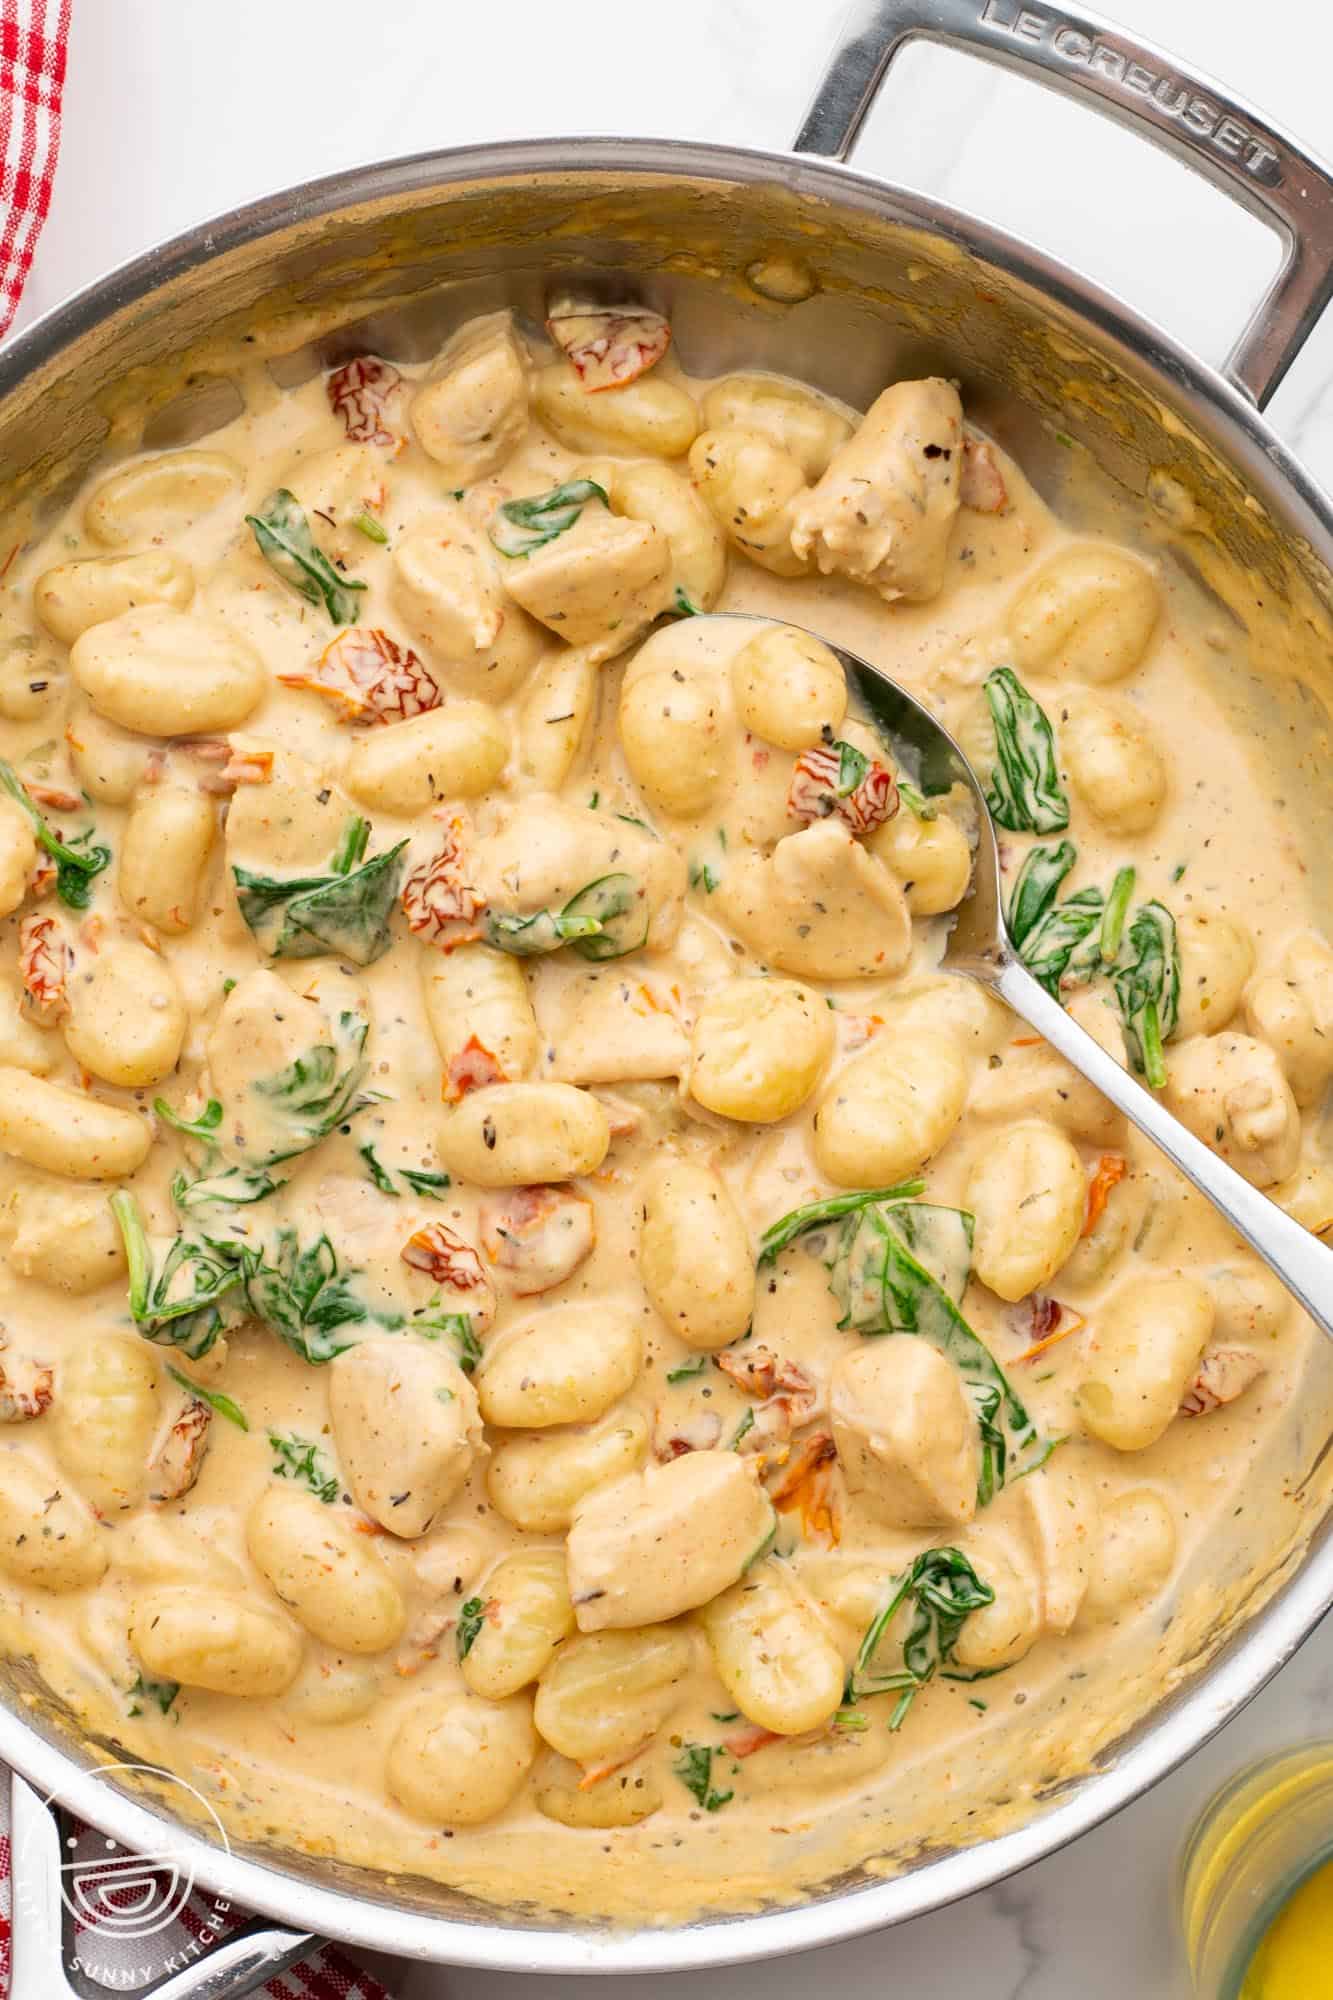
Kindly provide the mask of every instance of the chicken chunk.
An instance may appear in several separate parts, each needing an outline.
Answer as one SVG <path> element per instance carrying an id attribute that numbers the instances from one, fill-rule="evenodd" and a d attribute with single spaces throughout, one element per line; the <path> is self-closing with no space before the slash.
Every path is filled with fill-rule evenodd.
<path id="1" fill-rule="evenodd" d="M 770 857 L 752 851 L 732 859 L 714 899 L 726 924 L 757 954 L 782 971 L 804 978 L 838 979 L 887 975 L 900 971 L 911 951 L 911 922 L 903 890 L 897 878 L 858 843 L 841 820 L 830 817 L 779 841 Z"/>
<path id="2" fill-rule="evenodd" d="M 447 482 L 464 487 L 496 471 L 520 443 L 528 423 L 528 363 L 508 311 L 482 317 L 460 328 L 445 346 L 431 372 L 411 403 L 410 416 L 419 442 L 427 455 L 442 467 Z"/>
<path id="3" fill-rule="evenodd" d="M 1256 1187 L 1267 1188 L 1293 1173 L 1300 1153 L 1301 1125 L 1296 1102 L 1277 1055 L 1267 1045 L 1244 1034 L 1226 1031 L 1213 1036 L 1192 1038 L 1173 1048 L 1168 1066 L 1167 1101 L 1183 1122 Z"/>
<path id="4" fill-rule="evenodd" d="M 906 1336 L 858 1344 L 838 1360 L 831 1379 L 830 1394 L 834 1438 L 849 1493 L 888 1525 L 904 1528 L 964 1525 L 975 1513 L 978 1466 L 976 1428 L 957 1369 L 924 1341 Z"/>
<path id="5" fill-rule="evenodd" d="M 525 554 L 509 558 L 500 570 L 504 587 L 519 606 L 571 645 L 585 648 L 599 662 L 620 653 L 641 636 L 670 603 L 671 544 L 652 524 L 617 516 L 600 503 L 584 505 L 575 524 Z"/>
<path id="6" fill-rule="evenodd" d="M 501 588 L 496 560 L 487 543 L 456 504 L 444 504 L 398 542 L 394 552 L 393 605 L 432 661 L 438 663 L 450 691 L 498 702 L 506 698 L 535 663 L 544 645 L 539 629 L 513 604 L 508 603 Z"/>
<path id="7" fill-rule="evenodd" d="M 542 910 L 560 911 L 590 887 L 624 878 L 634 902 L 621 943 L 628 947 L 635 941 L 634 934 L 652 950 L 663 949 L 673 941 L 679 926 L 686 884 L 684 863 L 672 847 L 624 820 L 570 805 L 547 794 L 531 794 L 516 805 L 505 826 L 478 851 L 475 880 L 492 917 L 520 917 Z"/>
<path id="8" fill-rule="evenodd" d="M 948 537 L 958 510 L 963 437 L 961 403 L 955 387 L 940 378 L 892 385 L 878 397 L 852 438 L 835 454 L 825 474 L 794 510 L 791 540 L 797 558 L 814 560 L 822 574 L 839 573 L 876 590 L 886 600 L 925 601 L 935 596 L 942 585 Z"/>

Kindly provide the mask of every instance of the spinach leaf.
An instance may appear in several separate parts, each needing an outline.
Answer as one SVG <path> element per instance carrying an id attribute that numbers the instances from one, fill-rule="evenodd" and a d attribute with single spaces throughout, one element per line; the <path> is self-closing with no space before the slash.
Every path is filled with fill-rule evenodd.
<path id="1" fill-rule="evenodd" d="M 359 1155 L 366 1164 L 367 1176 L 378 1190 L 393 1198 L 398 1198 L 398 1190 L 394 1187 L 391 1175 L 378 1159 L 373 1144 L 368 1142 L 358 1148 Z"/>
<path id="2" fill-rule="evenodd" d="M 501 503 L 489 524 L 488 533 L 493 546 L 503 555 L 510 558 L 526 557 L 573 526 L 587 503 L 595 499 L 609 508 L 608 496 L 601 486 L 589 479 L 567 481 L 543 493 Z"/>
<path id="3" fill-rule="evenodd" d="M 1029 851 L 1011 894 L 1007 922 L 1012 943 L 1021 951 L 1025 940 L 1053 905 L 1060 886 L 1076 863 L 1077 851 L 1072 842 L 1066 840 L 1055 846 L 1038 845 Z"/>
<path id="4" fill-rule="evenodd" d="M 567 944 L 582 957 L 595 962 L 617 958 L 643 946 L 647 936 L 648 918 L 646 899 L 634 877 L 617 872 L 594 880 L 576 893 L 558 913 L 545 908 L 523 916 L 488 910 L 484 919 L 487 943 L 514 956 L 531 956 L 555 951 Z"/>
<path id="5" fill-rule="evenodd" d="M 207 1170 L 193 1180 L 181 1170 L 173 1176 L 171 1187 L 173 1202 L 183 1212 L 199 1209 L 254 1204 L 277 1192 L 285 1184 L 266 1173 L 233 1166 L 219 1171 Z"/>
<path id="6" fill-rule="evenodd" d="M 363 860 L 370 833 L 370 823 L 362 817 L 354 817 L 347 822 L 344 832 L 330 864 L 332 873 L 339 876 L 345 876 Z"/>
<path id="7" fill-rule="evenodd" d="M 360 1273 L 340 1271 L 337 1256 L 326 1234 L 321 1233 L 308 1247 L 302 1248 L 295 1228 L 280 1227 L 271 1245 L 240 1248 L 240 1265 L 248 1307 L 304 1359 L 314 1365 L 326 1363 L 364 1336 L 359 1330 L 376 1317 L 355 1286 Z"/>
<path id="8" fill-rule="evenodd" d="M 930 821 L 938 817 L 939 808 L 933 799 L 929 798 L 914 784 L 900 775 L 897 779 L 897 788 L 901 800 L 918 819 Z"/>
<path id="9" fill-rule="evenodd" d="M 1100 929 L 1104 908 L 1102 892 L 1093 885 L 1050 908 L 1026 936 L 1018 952 L 1026 967 L 1054 999 L 1060 999 L 1062 981 L 1073 978 L 1091 978 L 1099 968 L 1097 947 L 1088 963 L 1075 958 L 1078 948 Z"/>
<path id="10" fill-rule="evenodd" d="M 453 1341 L 457 1349 L 458 1365 L 465 1374 L 471 1375 L 482 1358 L 483 1350 L 473 1327 L 471 1314 L 439 1313 L 437 1299 L 432 1305 L 413 1314 L 407 1323 L 411 1329 L 430 1339 L 438 1338 L 442 1334 Z"/>
<path id="11" fill-rule="evenodd" d="M 486 1600 L 474 1595 L 461 1605 L 456 1629 L 456 1647 L 459 1660 L 465 1659 L 470 1652 L 485 1620 Z"/>
<path id="12" fill-rule="evenodd" d="M 990 776 L 987 804 L 997 823 L 1011 830 L 1046 834 L 1063 830 L 1069 823 L 1069 803 L 1060 781 L 1052 729 L 1047 716 L 1009 667 L 997 668 L 983 685 L 994 726 L 997 759 Z"/>
<path id="13" fill-rule="evenodd" d="M 1054 999 L 1074 980 L 1090 980 L 1108 972 L 1122 1018 L 1128 1050 L 1135 1067 L 1158 1089 L 1167 1080 L 1162 1050 L 1177 1024 L 1180 971 L 1174 919 L 1168 910 L 1156 900 L 1141 904 L 1126 927 L 1137 877 L 1133 866 L 1118 868 L 1108 895 L 1094 886 L 1083 889 L 1059 904 L 1054 900 L 1060 885 L 1075 863 L 1077 850 L 1066 840 L 1057 847 L 1037 846 L 1027 856 L 1010 900 L 1007 928 L 1023 962 Z"/>
<path id="14" fill-rule="evenodd" d="M 969 1669 L 956 1662 L 953 1651 L 968 1615 L 993 1603 L 995 1594 L 956 1547 L 926 1549 L 892 1584 L 887 1601 L 870 1622 L 847 1680 L 844 1698 L 847 1702 L 885 1692 L 900 1692 L 889 1726 L 893 1731 L 900 1727 L 917 1692 L 935 1676 L 966 1683 L 989 1677 L 999 1669 Z M 911 1606 L 911 1624 L 901 1639 L 889 1635 L 902 1606 Z"/>
<path id="15" fill-rule="evenodd" d="M 792 1210 L 763 1233 L 760 1243 L 759 1266 L 770 1263 L 798 1236 L 833 1221 L 840 1221 L 849 1214 L 876 1202 L 894 1202 L 912 1199 L 924 1192 L 925 1182 L 914 1179 L 892 1187 L 860 1191 L 824 1199 Z"/>
<path id="16" fill-rule="evenodd" d="M 624 873 L 611 873 L 590 883 L 570 900 L 562 913 L 563 920 L 595 918 L 597 929 L 571 939 L 571 948 L 580 956 L 593 962 L 617 958 L 642 947 L 648 932 L 647 900 L 634 878 Z"/>
<path id="17" fill-rule="evenodd" d="M 193 1120 L 184 1118 L 161 1098 L 155 1098 L 152 1103 L 155 1114 L 172 1127 L 182 1133 L 200 1140 L 209 1145 L 214 1144 L 214 1135 L 221 1123 L 223 1115 L 223 1106 L 219 1100 L 209 1099 L 203 1111 Z"/>
<path id="18" fill-rule="evenodd" d="M 286 879 L 263 876 L 233 865 L 239 911 L 259 943 L 274 958 L 300 958 L 331 954 L 365 967 L 383 955 L 391 942 L 389 922 L 400 884 L 406 839 L 360 866 L 353 865 L 363 848 L 346 836 L 332 865 L 334 872 L 320 876 Z M 352 821 L 351 827 L 365 827 L 365 821 Z"/>
<path id="19" fill-rule="evenodd" d="M 72 909 L 86 909 L 90 902 L 92 879 L 108 866 L 112 858 L 111 850 L 104 845 L 92 845 L 93 828 L 83 831 L 66 843 L 53 834 L 14 768 L 6 761 L 0 759 L 0 784 L 28 818 L 39 846 L 57 863 L 56 888 L 59 899 Z"/>
<path id="20" fill-rule="evenodd" d="M 1162 1046 L 1175 1030 L 1178 1014 L 1180 967 L 1174 919 L 1164 906 L 1154 900 L 1141 905 L 1133 918 L 1110 978 L 1122 1018 L 1130 1059 L 1153 1088 L 1161 1088 L 1167 1080 Z"/>
<path id="21" fill-rule="evenodd" d="M 128 1714 L 132 1719 L 144 1713 L 144 1703 L 152 1702 L 164 1716 L 169 1712 L 180 1691 L 180 1683 L 146 1676 L 141 1672 L 127 1692 L 130 1703 Z"/>
<path id="22" fill-rule="evenodd" d="M 255 1167 L 270 1167 L 308 1150 L 378 1098 L 360 1091 L 369 1066 L 363 1052 L 369 1023 L 364 1016 L 345 1011 L 337 1019 L 334 1044 L 318 1044 L 283 1069 L 250 1085 L 253 1093 L 264 1099 L 264 1122 L 274 1128 L 267 1151 L 252 1152 Z"/>
<path id="23" fill-rule="evenodd" d="M 274 1475 L 304 1483 L 321 1502 L 332 1505 L 338 1498 L 340 1483 L 317 1444 L 294 1433 L 285 1435 L 270 1430 L 267 1441 L 277 1455 L 271 1470 Z"/>
<path id="24" fill-rule="evenodd" d="M 172 1242 L 159 1269 L 155 1269 L 153 1255 L 136 1199 L 124 1188 L 110 1197 L 110 1206 L 123 1240 L 127 1263 L 130 1312 L 139 1331 L 155 1343 L 180 1347 L 190 1359 L 199 1359 L 210 1350 L 223 1330 L 241 1319 L 239 1246 L 180 1234 Z"/>
<path id="25" fill-rule="evenodd" d="M 670 611 L 671 615 L 682 617 L 701 615 L 702 608 L 693 601 L 683 587 L 677 586 L 674 592 Z"/>
<path id="26" fill-rule="evenodd" d="M 334 625 L 356 624 L 359 611 L 358 596 L 368 588 L 364 582 L 342 576 L 316 544 L 305 512 L 291 490 L 278 488 L 266 498 L 259 514 L 246 516 L 260 551 L 277 575 L 311 605 L 322 604 Z"/>
<path id="27" fill-rule="evenodd" d="M 672 1765 L 673 1772 L 693 1795 L 705 1811 L 716 1812 L 734 1797 L 734 1789 L 723 1792 L 713 1789 L 711 1780 L 713 1759 L 724 1754 L 722 1747 L 691 1743 L 685 1743 L 679 1756 Z"/>
<path id="28" fill-rule="evenodd" d="M 422 1169 L 403 1168 L 399 1170 L 401 1177 L 416 1194 L 436 1200 L 442 1199 L 442 1192 L 451 1186 L 451 1177 L 446 1173 Z"/>
<path id="29" fill-rule="evenodd" d="M 224 1417 L 243 1431 L 248 1432 L 249 1424 L 243 1412 L 233 1399 L 221 1392 L 210 1389 L 188 1377 L 167 1363 L 167 1372 L 171 1379 L 192 1396 L 208 1405 L 214 1412 Z"/>
<path id="30" fill-rule="evenodd" d="M 977 1505 L 985 1506 L 1005 1484 L 1043 1464 L 1053 1447 L 1043 1439 L 995 1359 L 958 1310 L 970 1273 L 972 1218 L 965 1212 L 916 1201 L 923 1183 L 911 1182 L 896 1188 L 838 1196 L 797 1209 L 770 1227 L 761 1240 L 759 1265 L 770 1262 L 800 1234 L 836 1224 L 824 1248 L 830 1288 L 842 1311 L 839 1326 L 867 1337 L 910 1335 L 926 1339 L 958 1368 L 978 1425 L 981 1447 Z"/>
<path id="31" fill-rule="evenodd" d="M 568 942 L 594 934 L 598 927 L 597 919 L 591 915 L 568 918 L 563 914 L 544 909 L 525 915 L 497 912 L 488 909 L 483 919 L 486 941 L 495 948 L 520 957 L 545 954 L 559 949 Z"/>
<path id="32" fill-rule="evenodd" d="M 668 1371 L 665 1379 L 670 1386 L 686 1381 L 696 1379 L 705 1372 L 711 1358 L 708 1354 L 698 1354 L 686 1362 Z"/>
<path id="33" fill-rule="evenodd" d="M 971 1219 L 958 1211 L 932 1209 L 924 1216 L 912 1214 L 917 1204 L 880 1202 L 855 1212 L 844 1221 L 830 1265 L 830 1287 L 844 1312 L 839 1324 L 869 1337 L 904 1334 L 924 1338 L 958 1368 L 977 1421 L 982 1448 L 977 1493 L 978 1506 L 985 1506 L 1005 1484 L 1042 1465 L 1051 1452 L 995 1358 L 962 1316 L 954 1293 L 963 1239 L 970 1245 Z"/>
<path id="34" fill-rule="evenodd" d="M 1099 955 L 1103 965 L 1113 965 L 1119 956 L 1125 923 L 1136 880 L 1136 871 L 1131 865 L 1118 869 L 1105 904 L 1099 934 Z"/>

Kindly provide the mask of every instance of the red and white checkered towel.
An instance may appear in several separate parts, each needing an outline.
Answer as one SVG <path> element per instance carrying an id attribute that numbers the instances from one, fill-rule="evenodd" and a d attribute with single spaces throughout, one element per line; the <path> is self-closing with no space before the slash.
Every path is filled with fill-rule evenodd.
<path id="1" fill-rule="evenodd" d="M 0 0 L 0 336 L 8 329 L 20 299 L 49 207 L 59 148 L 61 107 L 70 19 L 70 0 Z M 335 1947 L 326 1945 L 268 1983 L 264 1990 L 276 2000 L 390 2000 L 383 1987 Z M 10 1993 L 11 1891 L 8 1786 L 0 1783 L 0 1995 Z M 157 1958 L 186 1954 L 216 1918 L 205 1897 L 196 1894 L 152 1944 Z M 143 1947 L 132 1942 L 99 1938 L 98 1953 L 108 1970 L 126 1973 L 144 1959 Z M 244 1913 L 230 1913 L 230 1928 L 244 1921 Z M 127 1984 L 113 1979 L 107 1989 L 124 1992 Z M 94 1847 L 101 1844 L 96 1835 L 83 1836 Z M 34 1996 L 14 1996 L 11 2000 L 34 2000 Z"/>
<path id="2" fill-rule="evenodd" d="M 61 104 L 69 28 L 70 0 L 0 0 L 0 336 L 7 330 L 19 302 L 50 201 L 59 148 Z"/>

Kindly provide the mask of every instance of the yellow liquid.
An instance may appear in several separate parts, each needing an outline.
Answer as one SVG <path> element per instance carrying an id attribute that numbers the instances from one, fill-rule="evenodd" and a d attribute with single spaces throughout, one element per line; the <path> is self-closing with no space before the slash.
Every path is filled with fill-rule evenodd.
<path id="1" fill-rule="evenodd" d="M 1317 1869 L 1283 1907 L 1265 1933 L 1246 1975 L 1239 2000 L 1333 2000 L 1333 1861 Z"/>

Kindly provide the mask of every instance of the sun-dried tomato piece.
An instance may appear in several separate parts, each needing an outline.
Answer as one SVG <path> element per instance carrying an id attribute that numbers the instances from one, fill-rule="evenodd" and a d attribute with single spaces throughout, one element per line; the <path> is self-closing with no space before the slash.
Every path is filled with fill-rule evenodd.
<path id="1" fill-rule="evenodd" d="M 376 628 L 349 627 L 337 635 L 307 672 L 278 675 L 283 685 L 312 691 L 330 702 L 339 711 L 338 720 L 348 723 L 392 723 L 407 720 L 439 706 L 443 698 L 440 689 L 413 650 L 401 647 L 388 633 Z"/>
<path id="2" fill-rule="evenodd" d="M 456 1296 L 448 1300 L 448 1309 L 469 1314 L 478 1333 L 491 1322 L 495 1309 L 494 1293 L 475 1248 L 441 1222 L 431 1222 L 416 1230 L 400 1250 L 401 1259 L 412 1268 L 421 1271 Z"/>
<path id="3" fill-rule="evenodd" d="M 1084 1238 L 1092 1233 L 1105 1209 L 1111 1191 L 1125 1176 L 1128 1170 L 1128 1163 L 1124 1155 L 1116 1153 L 1105 1153 L 1100 1156 L 1097 1167 L 1089 1183 L 1084 1221 L 1080 1234 Z"/>
<path id="4" fill-rule="evenodd" d="M 485 1278 L 477 1251 L 442 1223 L 435 1222 L 418 1229 L 403 1247 L 401 1254 L 404 1262 L 425 1272 L 438 1282 L 462 1291 L 484 1285 Z"/>
<path id="5" fill-rule="evenodd" d="M 743 1760 L 770 1744 L 784 1739 L 778 1733 L 756 1724 L 752 1724 L 723 1739 L 723 1747 L 729 1755 L 738 1760 Z"/>
<path id="6" fill-rule="evenodd" d="M 201 1398 L 190 1395 L 186 1400 L 162 1445 L 150 1462 L 150 1505 L 161 1506 L 179 1498 L 194 1486 L 201 1472 L 213 1411 Z"/>
<path id="7" fill-rule="evenodd" d="M 979 513 L 996 515 L 1008 512 L 1010 504 L 1007 488 L 994 447 L 988 440 L 968 436 L 964 438 L 959 495 L 961 505 Z"/>
<path id="8" fill-rule="evenodd" d="M 1266 1372 L 1266 1363 L 1258 1353 L 1244 1347 L 1218 1346 L 1205 1352 L 1179 1406 L 1179 1414 L 1187 1418 L 1207 1414 L 1236 1400 Z"/>
<path id="9" fill-rule="evenodd" d="M 43 851 L 39 851 L 36 862 L 29 877 L 28 886 L 28 894 L 34 898 L 39 899 L 47 894 L 55 884 L 58 878 L 58 867 L 54 860 Z"/>
<path id="10" fill-rule="evenodd" d="M 552 304 L 546 322 L 547 333 L 567 356 L 585 392 L 594 393 L 625 386 L 654 366 L 666 352 L 671 342 L 671 326 L 661 314 L 640 305 L 606 306 L 565 296 Z"/>
<path id="11" fill-rule="evenodd" d="M 441 1094 L 445 1102 L 458 1102 L 472 1090 L 509 1080 L 497 1059 L 476 1036 L 472 1035 L 459 1051 L 451 1057 L 444 1072 Z"/>
<path id="12" fill-rule="evenodd" d="M 81 809 L 84 802 L 81 794 L 70 787 L 24 779 L 24 788 L 34 802 L 50 811 L 71 812 Z"/>
<path id="13" fill-rule="evenodd" d="M 529 1296 L 544 1292 L 565 1281 L 590 1253 L 596 1240 L 593 1204 L 567 1185 L 540 1185 L 515 1187 L 487 1200 L 482 1209 L 482 1243 L 492 1263 L 511 1274 L 516 1296 Z"/>
<path id="14" fill-rule="evenodd" d="M 7 1356 L 0 1366 L 0 1423 L 7 1424 L 26 1422 L 41 1416 L 51 1405 L 53 1398 L 53 1368 L 29 1356 Z M 7 1338 L 0 1332 L 0 1347 L 7 1347 Z"/>
<path id="15" fill-rule="evenodd" d="M 779 1357 L 763 1344 L 747 1344 L 739 1349 L 722 1351 L 715 1356 L 716 1365 L 743 1391 L 764 1400 L 763 1407 L 780 1406 L 786 1415 L 788 1433 L 811 1421 L 820 1412 L 822 1401 L 818 1386 L 801 1364 Z"/>
<path id="16" fill-rule="evenodd" d="M 713 1449 L 719 1444 L 722 1434 L 722 1419 L 716 1411 L 697 1411 L 686 1418 L 660 1408 L 655 1412 L 652 1445 L 655 1459 L 659 1462 L 667 1462 L 692 1452 Z"/>
<path id="17" fill-rule="evenodd" d="M 372 356 L 361 356 L 332 372 L 327 383 L 329 401 L 334 413 L 342 418 L 348 440 L 397 447 L 403 438 L 386 422 L 386 408 L 403 380 L 399 371 L 390 364 Z"/>
<path id="18" fill-rule="evenodd" d="M 439 849 L 409 874 L 401 893 L 401 903 L 410 929 L 446 952 L 481 935 L 474 922 L 485 906 L 485 899 L 467 883 L 467 864 L 462 839 L 463 821 L 452 816 L 444 827 Z"/>
<path id="19" fill-rule="evenodd" d="M 28 1004 L 34 1013 L 46 1020 L 56 1020 L 68 1009 L 67 986 L 72 957 L 69 939 L 60 921 L 52 915 L 31 914 L 20 923 L 18 950 L 20 978 Z"/>
<path id="20" fill-rule="evenodd" d="M 1014 1366 L 1036 1359 L 1050 1348 L 1081 1330 L 1087 1323 L 1086 1318 L 1047 1294 L 1033 1293 L 1018 1304 L 1012 1317 L 1015 1329 L 1031 1342 L 1014 1360 Z"/>
<path id="21" fill-rule="evenodd" d="M 790 816 L 806 824 L 835 815 L 842 819 L 855 834 L 864 834 L 893 817 L 900 804 L 894 776 L 888 767 L 840 740 L 805 751 L 797 761 L 788 794 L 787 807 Z"/>
<path id="22" fill-rule="evenodd" d="M 800 1510 L 803 1535 L 834 1545 L 840 1540 L 832 1473 L 837 1454 L 834 1440 L 830 1432 L 818 1431 L 803 1440 L 788 1463 L 768 1489 L 774 1507 L 782 1514 Z"/>

